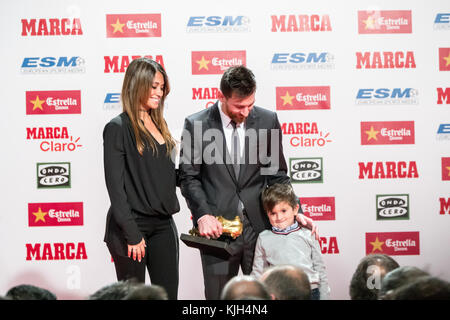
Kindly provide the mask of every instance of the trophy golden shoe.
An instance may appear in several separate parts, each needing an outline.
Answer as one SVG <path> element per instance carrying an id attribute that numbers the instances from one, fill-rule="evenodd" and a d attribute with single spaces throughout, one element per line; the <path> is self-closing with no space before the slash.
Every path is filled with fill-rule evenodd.
<path id="1" fill-rule="evenodd" d="M 229 241 L 223 241 L 212 239 L 208 239 L 205 237 L 200 235 L 198 228 L 193 227 L 189 232 L 189 236 L 188 234 L 181 234 L 180 238 L 187 246 L 199 249 L 206 253 L 219 256 L 229 256 L 235 254 L 230 246 Z M 235 239 L 241 235 L 243 230 L 243 225 L 238 215 L 233 220 L 229 220 L 222 217 L 223 216 L 218 216 L 217 219 L 222 225 L 223 231 L 222 235 Z"/>
<path id="2" fill-rule="evenodd" d="M 222 225 L 223 234 L 229 236 L 234 239 L 235 239 L 242 234 L 243 226 L 239 216 L 237 216 L 232 220 L 225 219 L 224 217 L 218 215 L 217 219 Z M 188 233 L 194 236 L 201 236 L 197 228 L 193 227 Z"/>

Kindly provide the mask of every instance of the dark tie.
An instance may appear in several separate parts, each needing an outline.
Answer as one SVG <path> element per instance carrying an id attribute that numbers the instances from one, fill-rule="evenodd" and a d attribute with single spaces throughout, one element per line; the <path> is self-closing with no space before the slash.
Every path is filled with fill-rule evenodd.
<path id="1" fill-rule="evenodd" d="M 233 120 L 229 123 L 232 125 L 233 129 L 231 143 L 231 157 L 236 179 L 237 180 L 239 179 L 240 165 L 241 160 L 240 151 L 240 143 L 239 134 L 237 130 L 237 125 Z M 237 212 L 241 219 L 242 222 L 243 220 L 243 210 L 244 206 L 240 198 L 239 197 L 238 203 Z"/>
<path id="2" fill-rule="evenodd" d="M 237 125 L 233 120 L 229 123 L 232 125 L 233 129 L 231 143 L 231 157 L 234 170 L 236 178 L 236 181 L 239 177 L 240 167 L 240 143 L 239 134 L 237 130 Z"/>

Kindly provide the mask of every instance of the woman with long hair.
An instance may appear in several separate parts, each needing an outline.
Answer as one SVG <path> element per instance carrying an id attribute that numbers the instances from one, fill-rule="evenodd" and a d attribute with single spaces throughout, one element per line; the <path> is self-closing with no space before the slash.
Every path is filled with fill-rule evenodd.
<path id="1" fill-rule="evenodd" d="M 176 194 L 176 174 L 175 165 L 170 156 L 175 151 L 176 144 L 163 117 L 164 101 L 170 90 L 168 78 L 162 66 L 153 60 L 146 58 L 139 58 L 131 62 L 126 71 L 122 87 L 121 98 L 123 106 L 123 112 L 106 124 L 103 132 L 104 146 L 104 164 L 106 185 L 111 203 L 107 216 L 105 235 L 104 239 L 114 261 L 118 281 L 132 279 L 145 283 L 145 271 L 147 267 L 152 284 L 159 285 L 165 288 L 170 299 L 177 299 L 178 285 L 178 234 L 172 215 L 180 210 L 179 203 Z"/>

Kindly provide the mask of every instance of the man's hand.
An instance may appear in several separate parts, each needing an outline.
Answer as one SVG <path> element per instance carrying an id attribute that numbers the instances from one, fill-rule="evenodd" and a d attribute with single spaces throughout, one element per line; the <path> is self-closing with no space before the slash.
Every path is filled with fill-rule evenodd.
<path id="1" fill-rule="evenodd" d="M 319 241 L 318 227 L 315 225 L 312 219 L 302 214 L 297 214 L 296 220 L 303 226 L 311 230 L 313 236 L 314 234 L 317 241 Z"/>
<path id="2" fill-rule="evenodd" d="M 217 218 L 211 215 L 208 214 L 203 216 L 197 221 L 198 225 L 199 232 L 201 236 L 205 236 L 208 239 L 212 238 L 214 239 L 219 238 L 223 231 L 222 229 L 222 225 L 217 219 Z"/>

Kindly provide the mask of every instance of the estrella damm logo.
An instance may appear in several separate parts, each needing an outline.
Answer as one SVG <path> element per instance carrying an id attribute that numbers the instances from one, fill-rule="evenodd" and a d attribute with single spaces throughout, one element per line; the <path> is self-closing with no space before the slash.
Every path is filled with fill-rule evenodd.
<path id="1" fill-rule="evenodd" d="M 439 48 L 439 71 L 450 71 L 450 48 Z"/>
<path id="2" fill-rule="evenodd" d="M 246 51 L 192 51 L 191 55 L 192 63 L 192 75 L 217 74 L 223 74 L 228 68 L 241 65 L 246 66 Z"/>
<path id="3" fill-rule="evenodd" d="M 358 34 L 376 34 L 399 33 L 412 33 L 412 21 L 411 10 L 377 10 L 373 11 L 358 11 Z"/>
<path id="4" fill-rule="evenodd" d="M 379 121 L 372 121 L 370 122 L 361 122 L 361 145 L 375 145 L 398 144 L 415 144 L 415 140 L 414 121 L 387 121 L 383 122 Z"/>
<path id="5" fill-rule="evenodd" d="M 59 226 L 83 226 L 83 202 L 60 202 L 58 203 L 29 203 L 28 208 L 29 226 L 32 227 Z"/>
<path id="6" fill-rule="evenodd" d="M 303 86 L 299 87 L 276 87 L 276 106 L 277 110 L 307 110 L 330 109 L 330 103 L 331 99 L 330 94 L 330 86 Z"/>
<path id="7" fill-rule="evenodd" d="M 26 91 L 26 115 L 52 114 L 81 114 L 81 90 L 66 90 L 64 91 Z"/>
<path id="8" fill-rule="evenodd" d="M 140 37 L 161 37 L 161 14 L 106 14 L 106 33 L 108 38 Z"/>
<path id="9" fill-rule="evenodd" d="M 390 255 L 420 255 L 420 249 L 419 232 L 376 232 L 374 233 L 366 233 L 366 254 L 373 254 L 380 253 Z"/>

